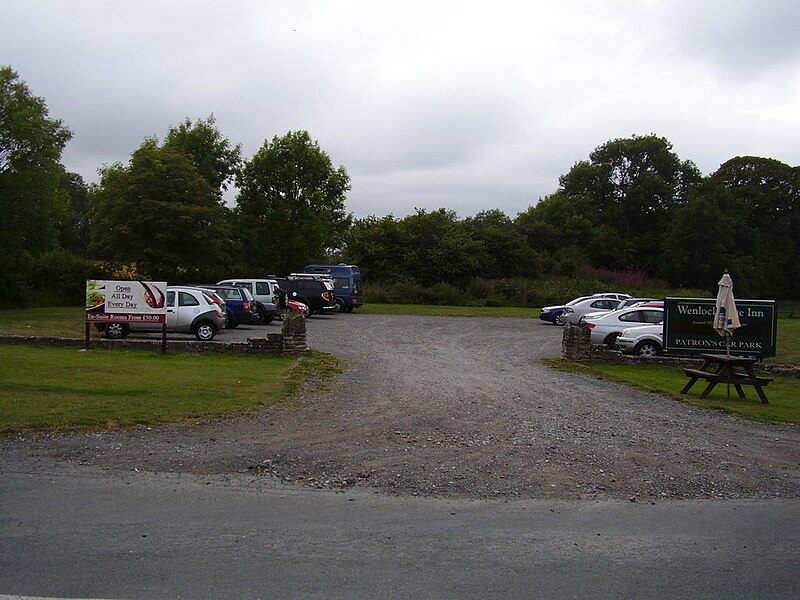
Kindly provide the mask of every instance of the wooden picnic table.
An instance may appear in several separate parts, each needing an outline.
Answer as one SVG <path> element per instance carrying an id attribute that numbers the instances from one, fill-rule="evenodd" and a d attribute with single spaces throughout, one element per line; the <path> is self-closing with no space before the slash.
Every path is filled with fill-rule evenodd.
<path id="1" fill-rule="evenodd" d="M 716 385 L 721 383 L 733 384 L 740 398 L 746 397 L 742 388 L 743 385 L 752 385 L 756 391 L 763 404 L 769 404 L 763 389 L 773 379 L 756 376 L 753 369 L 756 359 L 751 357 L 747 357 L 715 354 L 701 354 L 704 362 L 700 369 L 684 369 L 686 376 L 690 378 L 681 391 L 685 395 L 699 378 L 706 380 L 708 384 L 699 397 L 706 398 Z"/>

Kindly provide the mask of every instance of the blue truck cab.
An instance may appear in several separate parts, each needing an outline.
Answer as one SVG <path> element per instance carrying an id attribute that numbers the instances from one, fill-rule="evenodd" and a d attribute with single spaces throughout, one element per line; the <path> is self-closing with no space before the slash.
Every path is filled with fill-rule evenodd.
<path id="1" fill-rule="evenodd" d="M 360 271 L 358 266 L 339 263 L 341 264 L 312 264 L 304 266 L 304 272 L 329 278 L 332 281 L 336 298 L 336 312 L 350 312 L 354 309 L 363 305 L 363 296 Z"/>

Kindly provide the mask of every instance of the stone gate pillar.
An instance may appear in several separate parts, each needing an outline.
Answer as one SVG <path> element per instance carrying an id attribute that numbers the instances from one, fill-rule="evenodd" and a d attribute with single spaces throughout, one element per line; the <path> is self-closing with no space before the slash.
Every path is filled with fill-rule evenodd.
<path id="1" fill-rule="evenodd" d="M 300 355 L 308 350 L 307 344 L 306 323 L 304 318 L 298 314 L 287 312 L 283 317 L 282 332 L 283 337 L 281 353 L 284 355 Z"/>

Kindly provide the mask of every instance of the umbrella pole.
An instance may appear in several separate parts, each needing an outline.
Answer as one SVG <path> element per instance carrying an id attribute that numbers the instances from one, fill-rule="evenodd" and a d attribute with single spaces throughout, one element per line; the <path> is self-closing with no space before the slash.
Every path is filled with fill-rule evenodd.
<path id="1" fill-rule="evenodd" d="M 726 355 L 730 357 L 730 343 L 731 335 L 727 333 L 726 334 L 725 336 L 726 340 Z M 728 382 L 727 385 L 727 398 L 729 401 L 730 397 L 730 382 Z"/>

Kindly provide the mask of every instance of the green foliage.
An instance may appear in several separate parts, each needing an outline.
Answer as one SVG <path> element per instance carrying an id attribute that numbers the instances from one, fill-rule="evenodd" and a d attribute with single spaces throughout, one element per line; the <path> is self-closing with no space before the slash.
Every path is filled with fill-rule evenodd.
<path id="1" fill-rule="evenodd" d="M 236 201 L 235 218 L 236 230 L 248 252 L 244 259 L 247 272 L 283 274 L 301 269 L 311 257 L 322 256 L 340 247 L 352 219 L 346 213 L 344 203 L 346 193 L 350 188 L 349 177 L 343 167 L 334 168 L 330 158 L 305 131 L 290 132 L 263 145 L 250 161 L 246 161 L 239 177 L 240 190 Z"/>
<path id="2" fill-rule="evenodd" d="M 58 227 L 68 213 L 68 197 L 59 186 L 63 169 L 59 162 L 63 148 L 72 135 L 60 120 L 49 118 L 47 107 L 43 99 L 33 95 L 27 86 L 9 66 L 0 69 L 0 216 L 0 283 L 6 300 L 21 299 L 25 294 L 32 268 L 40 256 L 58 247 Z"/>
<path id="3" fill-rule="evenodd" d="M 241 144 L 233 146 L 228 139 L 224 138 L 216 126 L 215 118 L 212 114 L 205 120 L 198 120 L 194 123 L 188 118 L 178 126 L 170 128 L 163 144 L 163 148 L 180 150 L 189 156 L 197 171 L 218 194 L 218 200 L 222 201 L 222 193 L 227 190 L 241 164 Z"/>
<path id="4" fill-rule="evenodd" d="M 749 287 L 748 294 L 782 298 L 800 298 L 800 233 L 800 168 L 787 165 L 773 159 L 745 156 L 732 159 L 723 164 L 709 180 L 725 189 L 734 201 L 722 209 L 732 212 L 740 225 L 738 231 L 728 233 L 742 246 L 733 265 L 726 265 L 732 273 L 738 290 L 743 291 L 742 284 Z"/>
<path id="5" fill-rule="evenodd" d="M 228 261 L 229 226 L 226 209 L 218 202 L 217 192 L 197 170 L 189 156 L 179 149 L 158 146 L 154 139 L 147 139 L 133 154 L 127 167 L 117 164 L 105 169 L 94 202 L 92 217 L 92 249 L 96 257 L 117 264 L 136 264 L 140 273 L 149 278 L 178 283 L 201 279 L 211 267 L 223 268 Z"/>

